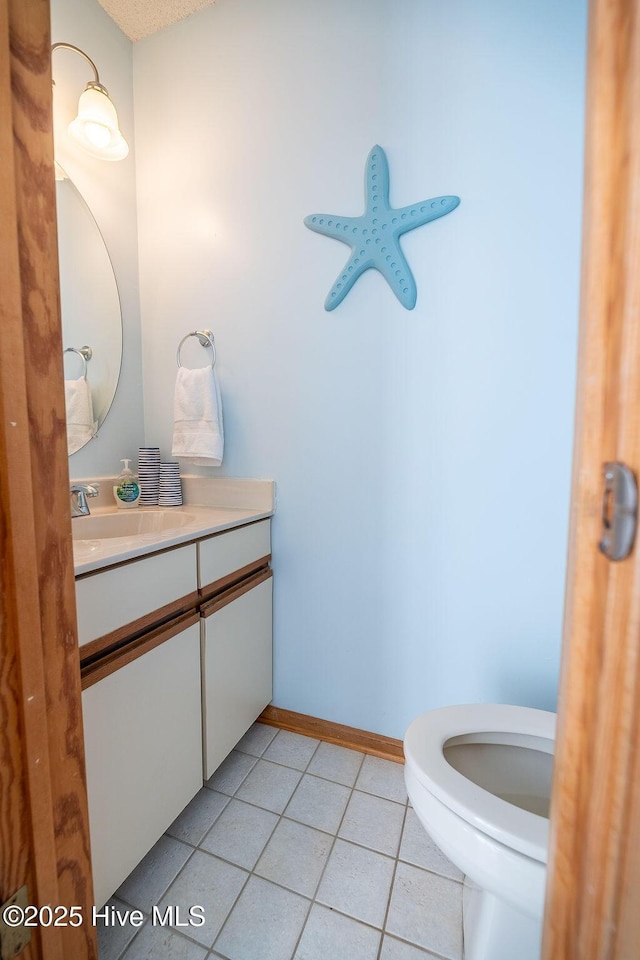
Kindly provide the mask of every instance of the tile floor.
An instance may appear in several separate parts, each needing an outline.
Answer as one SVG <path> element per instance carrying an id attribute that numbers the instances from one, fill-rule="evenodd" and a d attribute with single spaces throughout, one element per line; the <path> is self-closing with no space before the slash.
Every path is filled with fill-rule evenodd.
<path id="1" fill-rule="evenodd" d="M 430 841 L 407 802 L 402 765 L 256 723 L 109 902 L 121 912 L 136 907 L 148 918 L 142 927 L 103 926 L 99 931 L 99 960 L 368 960 L 462 960 L 462 875 Z M 174 928 L 152 923 L 154 905 L 163 915 L 168 904 L 180 908 L 180 921 L 186 923 L 190 906 L 204 907 L 205 925 Z"/>

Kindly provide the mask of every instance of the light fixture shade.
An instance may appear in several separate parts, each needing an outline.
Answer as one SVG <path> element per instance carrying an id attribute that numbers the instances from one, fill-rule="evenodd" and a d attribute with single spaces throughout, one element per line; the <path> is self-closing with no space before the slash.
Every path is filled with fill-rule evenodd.
<path id="1" fill-rule="evenodd" d="M 115 108 L 105 88 L 100 83 L 90 82 L 80 98 L 77 118 L 68 126 L 69 134 L 83 149 L 96 158 L 106 160 L 120 160 L 125 158 L 129 151 L 128 144 L 120 132 Z"/>

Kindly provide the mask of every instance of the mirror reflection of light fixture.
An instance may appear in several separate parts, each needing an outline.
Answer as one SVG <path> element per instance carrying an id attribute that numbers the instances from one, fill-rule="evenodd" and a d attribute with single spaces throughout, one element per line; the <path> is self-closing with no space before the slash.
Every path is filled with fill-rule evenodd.
<path id="1" fill-rule="evenodd" d="M 79 100 L 78 115 L 69 126 L 68 130 L 71 137 L 87 152 L 95 158 L 114 161 L 123 159 L 128 155 L 129 147 L 119 129 L 116 111 L 106 89 L 100 82 L 97 68 L 91 58 L 78 47 L 68 43 L 59 42 L 52 45 L 51 49 L 52 53 L 57 48 L 65 48 L 75 51 L 86 59 L 94 71 L 95 80 L 89 81 Z"/>

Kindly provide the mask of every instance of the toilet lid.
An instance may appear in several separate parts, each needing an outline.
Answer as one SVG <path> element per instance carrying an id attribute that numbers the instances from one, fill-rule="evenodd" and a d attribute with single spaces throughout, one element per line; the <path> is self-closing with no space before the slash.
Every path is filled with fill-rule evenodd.
<path id="1" fill-rule="evenodd" d="M 404 747 L 406 761 L 419 781 L 440 801 L 475 828 L 525 855 L 544 863 L 547 859 L 549 820 L 519 807 L 491 793 L 464 776 L 446 760 L 443 750 L 446 743 L 453 738 L 475 734 L 494 735 L 489 742 L 501 742 L 500 733 L 505 735 L 505 743 L 514 735 L 539 738 L 547 752 L 552 752 L 555 735 L 556 714 L 531 708 L 499 704 L 472 704 L 440 708 L 424 713 L 411 723 L 405 736 Z"/>

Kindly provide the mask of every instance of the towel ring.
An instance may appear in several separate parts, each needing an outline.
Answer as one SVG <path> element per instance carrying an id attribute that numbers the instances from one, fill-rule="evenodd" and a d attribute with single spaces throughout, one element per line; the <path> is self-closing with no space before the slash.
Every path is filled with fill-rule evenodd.
<path id="1" fill-rule="evenodd" d="M 188 333 L 180 342 L 177 351 L 176 357 L 178 367 L 182 367 L 180 353 L 181 349 L 186 340 L 192 337 L 197 337 L 200 343 L 204 347 L 210 347 L 212 351 L 211 369 L 215 366 L 216 356 L 216 350 L 214 340 L 214 336 L 211 330 L 197 330 Z"/>
<path id="2" fill-rule="evenodd" d="M 78 355 L 81 359 L 83 363 L 83 372 L 82 374 L 85 378 L 87 374 L 87 362 L 92 359 L 92 348 L 86 344 L 85 346 L 78 348 L 71 347 L 67 348 L 63 351 L 65 353 L 72 352 Z"/>

